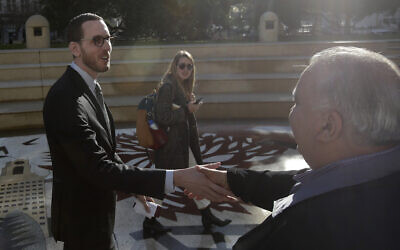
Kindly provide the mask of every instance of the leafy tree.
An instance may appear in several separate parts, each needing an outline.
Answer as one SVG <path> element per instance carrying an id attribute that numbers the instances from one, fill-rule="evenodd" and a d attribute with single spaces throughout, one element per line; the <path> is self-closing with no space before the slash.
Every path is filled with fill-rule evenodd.
<path id="1" fill-rule="evenodd" d="M 122 18 L 123 36 L 130 38 L 149 37 L 154 37 L 163 40 L 183 40 L 187 39 L 194 40 L 207 38 L 208 35 L 207 30 L 212 23 L 216 24 L 225 25 L 230 1 L 218 0 L 192 0 L 190 1 L 176 0 L 118 0 L 114 2 L 114 6 Z"/>
<path id="2" fill-rule="evenodd" d="M 92 12 L 101 15 L 106 21 L 117 17 L 121 22 L 118 28 L 121 39 L 130 39 L 153 38 L 163 40 L 201 40 L 210 38 L 210 26 L 215 25 L 221 26 L 228 31 L 234 26 L 241 27 L 249 25 L 253 31 L 257 30 L 259 19 L 262 14 L 268 10 L 275 12 L 281 21 L 288 26 L 290 30 L 297 30 L 306 17 L 314 17 L 315 22 L 319 22 L 317 16 L 327 12 L 334 16 L 338 26 L 342 26 L 341 22 L 345 20 L 345 30 L 350 31 L 351 20 L 363 17 L 374 12 L 390 9 L 396 10 L 400 5 L 398 0 L 314 0 L 189 0 L 92 0 L 40 0 L 43 7 L 42 14 L 47 17 L 50 22 L 52 30 L 62 34 L 68 22 L 72 17 L 84 12 Z M 234 18 L 230 15 L 232 6 L 240 10 L 239 15 Z"/>
<path id="3" fill-rule="evenodd" d="M 375 12 L 378 12 L 386 10 L 395 10 L 400 7 L 400 2 L 397 0 L 339 0 L 334 1 L 326 0 L 307 0 L 307 10 L 315 10 L 321 12 L 330 13 L 335 16 L 338 21 L 340 26 L 344 26 L 345 33 L 349 33 L 351 29 L 351 20 L 355 19 L 356 20 L 360 19 Z"/>
<path id="4" fill-rule="evenodd" d="M 262 13 L 268 10 L 271 10 L 276 13 L 281 21 L 288 26 L 290 30 L 296 30 L 300 25 L 302 20 L 313 15 L 315 17 L 323 13 L 329 13 L 334 16 L 337 22 L 336 25 L 340 26 L 344 25 L 345 32 L 350 32 L 351 20 L 356 19 L 360 19 L 372 13 L 387 10 L 395 10 L 400 7 L 400 0 L 343 0 L 290 0 L 253 0 L 251 1 L 240 1 L 245 2 L 253 8 L 254 18 L 251 23 L 255 28 L 258 24 L 258 19 Z"/>
<path id="5" fill-rule="evenodd" d="M 66 27 L 70 19 L 75 16 L 82 13 L 89 12 L 95 13 L 100 15 L 104 18 L 107 18 L 111 16 L 116 13 L 111 1 L 105 0 L 56 0 L 58 1 L 50 0 L 41 0 L 41 4 L 43 7 L 41 13 L 43 15 L 49 20 L 51 29 L 59 34 L 63 34 Z"/>
<path id="6" fill-rule="evenodd" d="M 153 37 L 163 40 L 183 40 L 188 39 L 192 40 L 208 38 L 208 30 L 211 24 L 226 26 L 229 10 L 232 0 L 193 0 L 189 1 L 179 0 L 116 0 L 112 1 L 104 0 L 40 0 L 43 7 L 42 14 L 47 17 L 51 25 L 51 29 L 62 35 L 69 21 L 72 17 L 85 12 L 91 12 L 101 15 L 106 21 L 116 17 L 122 21 L 118 28 L 122 39 L 133 39 Z"/>

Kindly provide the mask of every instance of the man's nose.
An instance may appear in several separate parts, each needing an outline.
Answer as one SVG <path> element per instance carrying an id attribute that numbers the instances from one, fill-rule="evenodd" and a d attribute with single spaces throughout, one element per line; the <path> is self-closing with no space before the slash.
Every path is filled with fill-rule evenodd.
<path id="1" fill-rule="evenodd" d="M 110 40 L 105 40 L 105 41 L 103 46 L 106 50 L 111 52 L 112 50 L 112 45 Z"/>

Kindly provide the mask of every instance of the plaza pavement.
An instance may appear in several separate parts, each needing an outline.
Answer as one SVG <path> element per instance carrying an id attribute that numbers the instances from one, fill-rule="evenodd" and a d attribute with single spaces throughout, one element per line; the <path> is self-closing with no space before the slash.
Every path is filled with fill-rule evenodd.
<path id="1" fill-rule="evenodd" d="M 144 216 L 135 213 L 132 208 L 132 198 L 127 198 L 117 202 L 115 234 L 120 250 L 145 249 L 231 249 L 238 238 L 264 220 L 270 212 L 245 203 L 211 203 L 212 210 L 218 217 L 231 219 L 232 223 L 225 227 L 214 227 L 210 230 L 204 230 L 201 224 L 201 217 L 193 201 L 184 196 L 180 189 L 174 193 L 167 195 L 163 201 L 156 201 L 163 206 L 159 221 L 172 231 L 165 234 L 154 237 L 143 236 L 142 225 Z M 291 132 L 287 122 L 277 121 L 248 120 L 244 121 L 227 120 L 223 121 L 199 121 L 199 129 L 201 149 L 204 161 L 209 162 L 221 161 L 224 168 L 238 167 L 259 170 L 279 170 L 300 169 L 307 166 L 303 159 L 294 148 L 293 142 L 287 139 Z M 4 168 L 6 162 L 13 161 L 20 158 L 29 160 L 31 171 L 45 179 L 45 195 L 46 213 L 47 219 L 51 218 L 50 208 L 52 172 L 46 168 L 51 167 L 51 163 L 44 131 L 38 131 L 21 135 L 4 136 L 0 138 L 0 170 Z M 116 132 L 118 152 L 122 159 L 129 165 L 144 168 L 154 167 L 149 161 L 145 150 L 137 145 L 134 127 L 127 125 L 120 125 Z M 47 249 L 62 249 L 62 242 L 56 243 L 51 236 L 51 232 L 43 232 L 46 238 Z M 5 232 L 0 220 L 0 239 Z M 195 164 L 191 155 L 190 159 L 191 165 Z"/>

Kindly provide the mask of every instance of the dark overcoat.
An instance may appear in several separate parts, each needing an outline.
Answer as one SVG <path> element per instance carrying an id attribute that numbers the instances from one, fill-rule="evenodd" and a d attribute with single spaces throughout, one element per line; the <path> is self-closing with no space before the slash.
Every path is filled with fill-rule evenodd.
<path id="1" fill-rule="evenodd" d="M 155 119 L 157 123 L 167 133 L 168 139 L 167 143 L 162 147 L 156 150 L 154 160 L 156 168 L 175 169 L 180 169 L 189 167 L 189 146 L 197 163 L 198 164 L 203 164 L 200 149 L 198 132 L 196 118 L 194 113 L 188 113 L 187 100 L 182 89 L 174 79 L 168 77 L 163 84 L 159 87 L 155 109 Z"/>

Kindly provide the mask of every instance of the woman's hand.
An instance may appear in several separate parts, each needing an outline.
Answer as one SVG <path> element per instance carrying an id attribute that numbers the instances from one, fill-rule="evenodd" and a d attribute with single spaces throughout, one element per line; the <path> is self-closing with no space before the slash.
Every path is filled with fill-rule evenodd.
<path id="1" fill-rule="evenodd" d="M 196 100 L 196 97 L 194 93 L 193 92 L 190 96 L 190 100 L 189 101 L 191 102 Z"/>
<path id="2" fill-rule="evenodd" d="M 188 109 L 190 113 L 197 112 L 197 111 L 200 107 L 202 104 L 202 102 L 200 102 L 197 104 L 196 105 L 194 100 L 193 100 L 191 101 L 187 104 Z"/>

